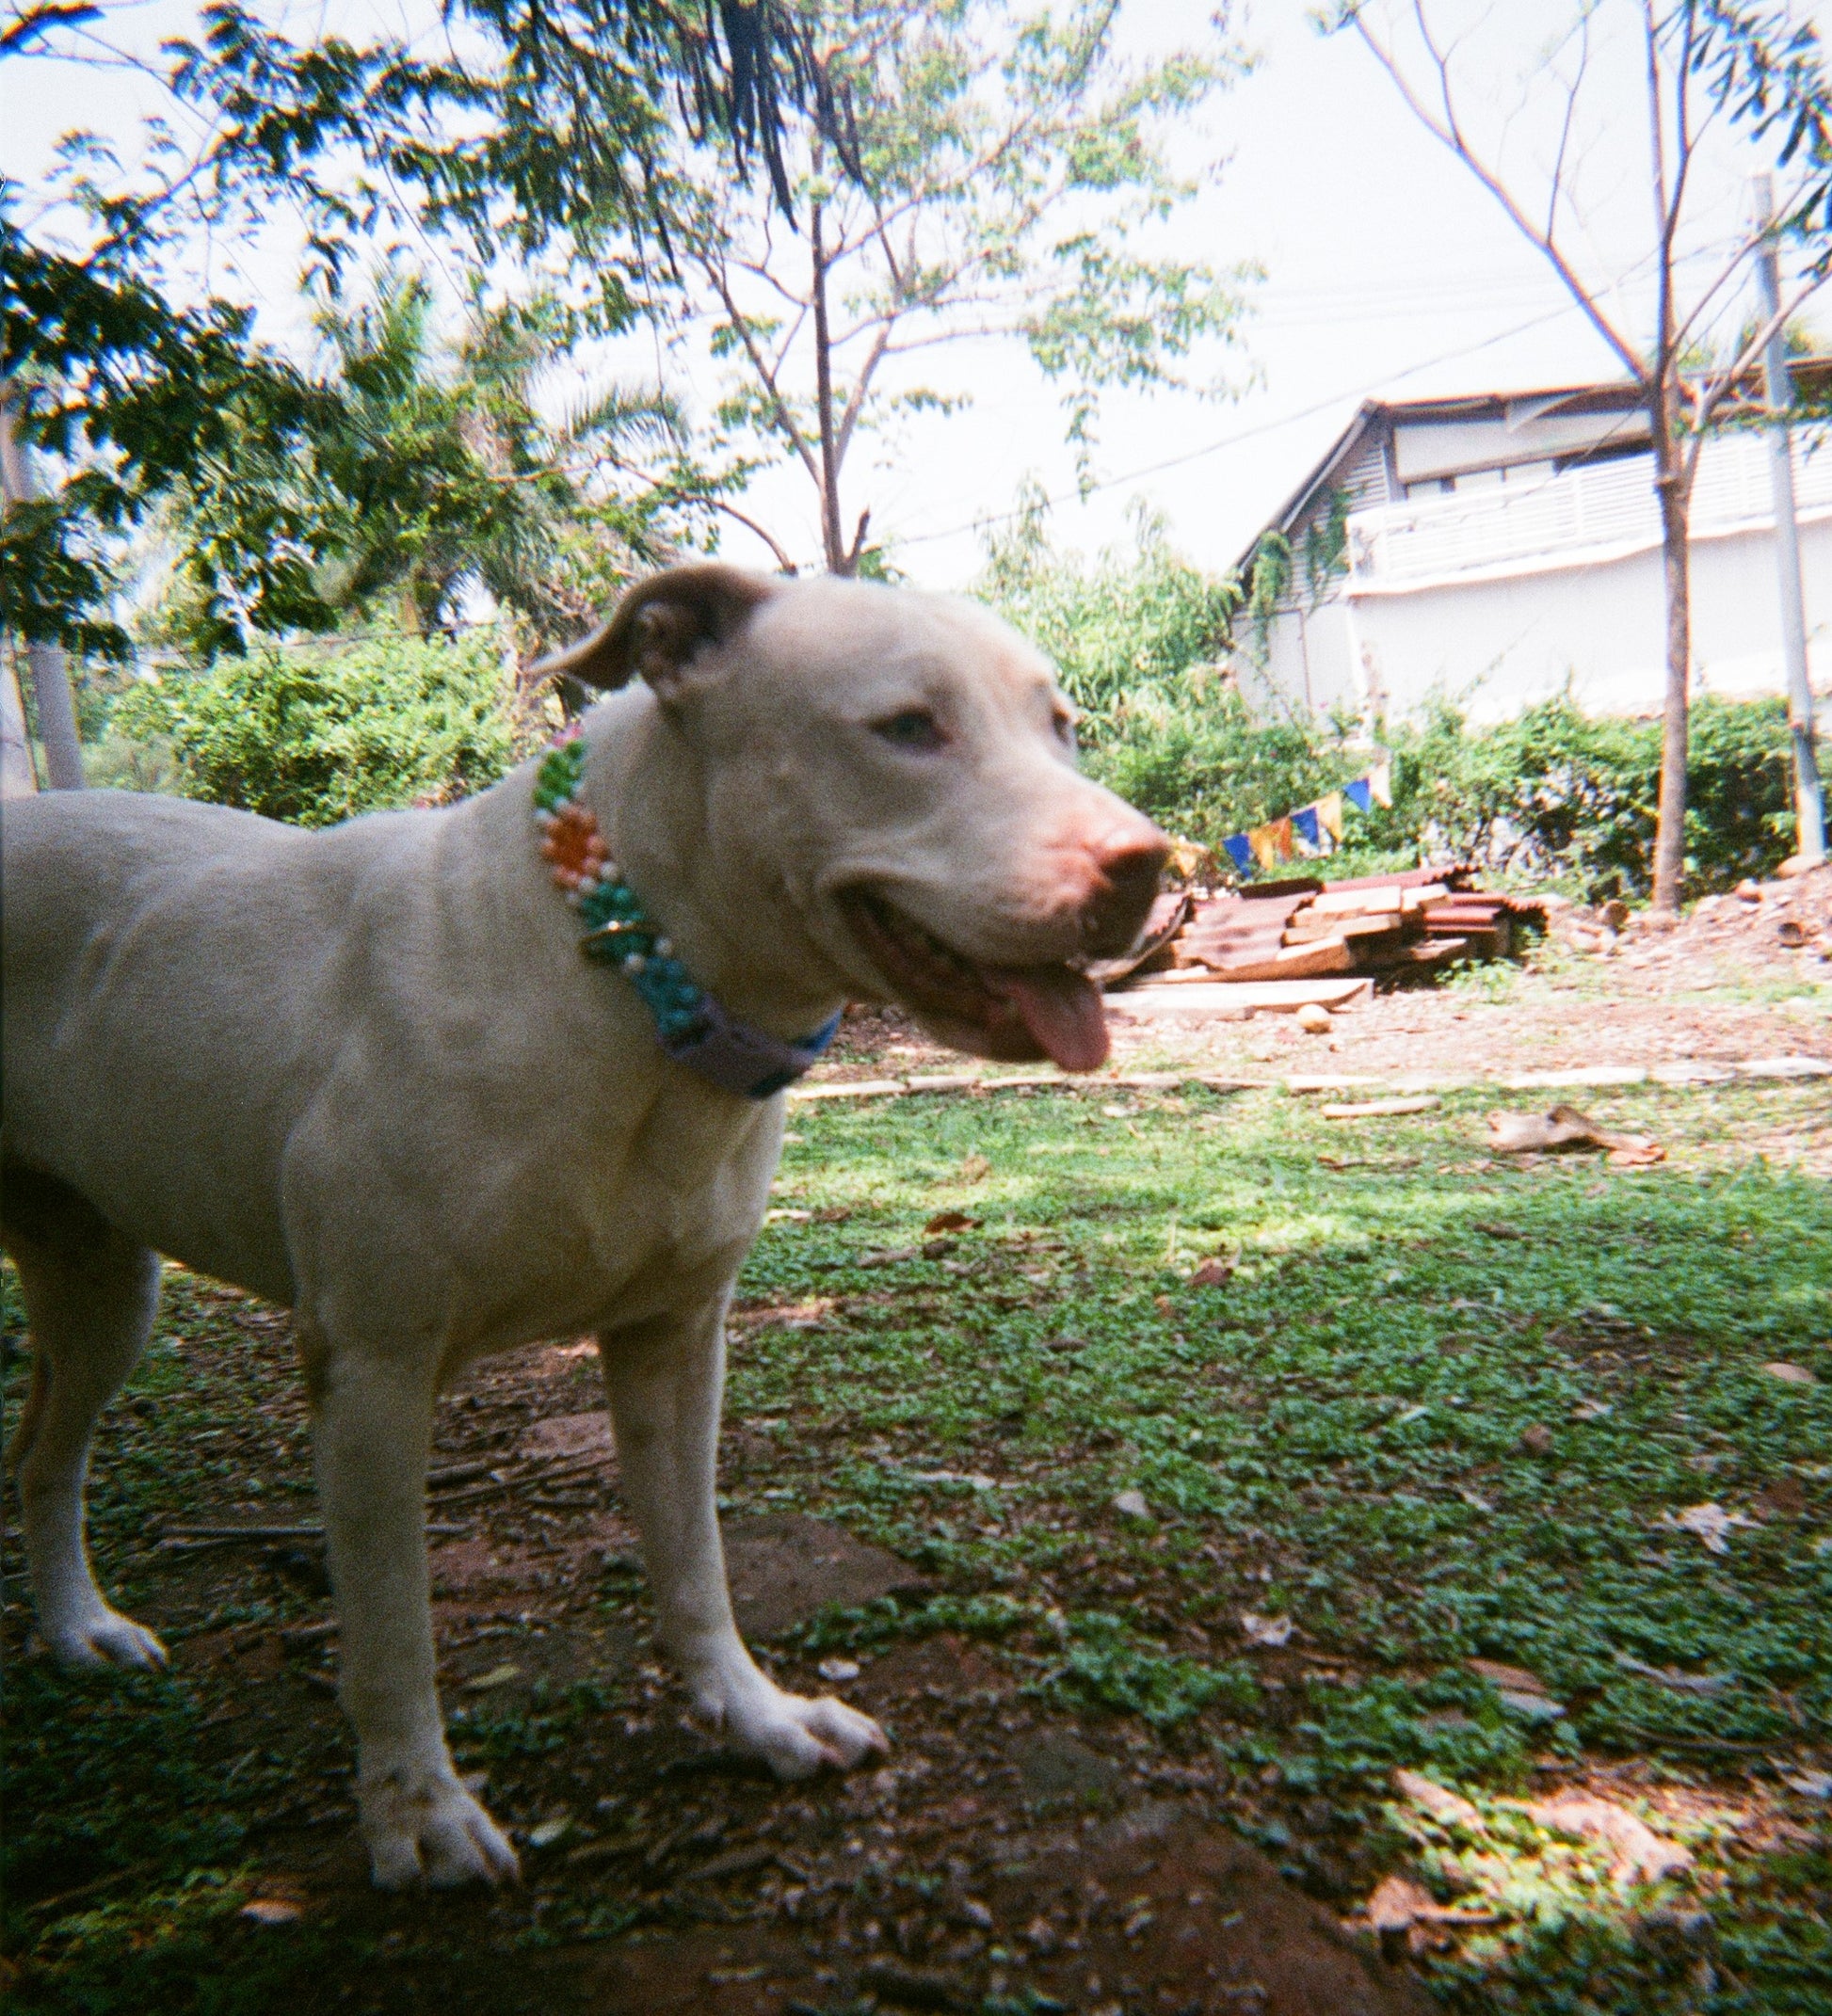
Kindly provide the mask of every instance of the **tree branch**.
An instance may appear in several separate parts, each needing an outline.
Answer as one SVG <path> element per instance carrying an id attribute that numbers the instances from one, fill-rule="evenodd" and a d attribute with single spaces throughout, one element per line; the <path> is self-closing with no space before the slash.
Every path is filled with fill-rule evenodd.
<path id="1" fill-rule="evenodd" d="M 1557 246 L 1528 218 L 1510 191 L 1463 136 L 1456 114 L 1446 64 L 1424 24 L 1422 0 L 1413 0 L 1422 33 L 1437 65 L 1445 112 L 1440 120 L 1421 98 L 1393 54 L 1374 35 L 1359 8 L 1349 17 L 1351 24 L 1421 123 L 1461 162 L 1498 203 L 1521 234 L 1545 256 L 1596 331 L 1638 381 L 1646 382 L 1649 371 L 1632 345 L 1617 331 Z"/>

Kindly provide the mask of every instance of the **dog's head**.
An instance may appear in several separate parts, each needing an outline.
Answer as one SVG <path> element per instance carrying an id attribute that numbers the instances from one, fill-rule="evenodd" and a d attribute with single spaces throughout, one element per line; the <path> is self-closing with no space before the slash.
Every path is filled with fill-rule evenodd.
<path id="1" fill-rule="evenodd" d="M 645 679 L 671 725 L 695 750 L 705 793 L 705 843 L 778 891 L 848 992 L 897 1000 L 950 1046 L 1003 1060 L 1053 1059 L 1068 1070 L 1092 1069 L 1108 1047 L 1099 991 L 1082 970 L 1086 961 L 1122 952 L 1145 921 L 1168 846 L 1151 822 L 1076 772 L 1072 712 L 1043 656 L 991 614 L 965 600 L 828 578 L 787 582 L 704 564 L 661 573 L 632 590 L 607 625 L 548 666 L 604 689 Z"/>

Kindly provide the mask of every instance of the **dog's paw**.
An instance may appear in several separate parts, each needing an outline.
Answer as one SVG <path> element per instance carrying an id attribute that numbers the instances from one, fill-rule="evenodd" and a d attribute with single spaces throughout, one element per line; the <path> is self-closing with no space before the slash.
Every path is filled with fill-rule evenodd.
<path id="1" fill-rule="evenodd" d="M 792 1780 L 809 1776 L 824 1768 L 849 1769 L 869 1755 L 889 1753 L 890 1742 L 876 1721 L 834 1698 L 808 1699 L 772 1688 L 727 1709 L 722 1719 L 724 1738 L 734 1751 L 764 1759 L 779 1779 Z"/>
<path id="2" fill-rule="evenodd" d="M 361 1797 L 362 1829 L 369 1848 L 374 1883 L 379 1888 L 397 1891 L 424 1885 L 445 1889 L 475 1882 L 496 1885 L 519 1880 L 520 1864 L 515 1850 L 486 1810 L 447 1770 L 433 1774 L 397 1772 L 380 1776 L 364 1785 Z"/>
<path id="3" fill-rule="evenodd" d="M 64 1666 L 79 1669 L 96 1669 L 107 1666 L 142 1669 L 163 1669 L 169 1662 L 166 1649 L 155 1634 L 102 1603 L 71 1619 L 40 1624 L 41 1635 L 54 1656 Z"/>

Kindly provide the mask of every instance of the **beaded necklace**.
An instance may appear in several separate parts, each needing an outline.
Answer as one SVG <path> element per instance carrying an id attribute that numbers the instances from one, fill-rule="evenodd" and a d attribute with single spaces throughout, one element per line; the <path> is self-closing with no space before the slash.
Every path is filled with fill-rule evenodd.
<path id="1" fill-rule="evenodd" d="M 579 949 L 589 961 L 619 968 L 651 1012 L 663 1052 L 728 1091 L 762 1101 L 801 1077 L 818 1061 L 839 1027 L 839 1015 L 805 1040 L 786 1042 L 731 1016 L 718 1001 L 694 981 L 668 938 L 612 861 L 595 816 L 578 796 L 587 755 L 583 730 L 574 723 L 544 755 L 537 773 L 534 798 L 541 855 L 552 864 L 553 878 L 587 925 Z"/>

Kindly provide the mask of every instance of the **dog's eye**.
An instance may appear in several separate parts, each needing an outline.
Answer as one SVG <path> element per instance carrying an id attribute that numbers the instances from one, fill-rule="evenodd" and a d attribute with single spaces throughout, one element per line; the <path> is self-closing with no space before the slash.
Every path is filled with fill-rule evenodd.
<path id="1" fill-rule="evenodd" d="M 908 710 L 874 724 L 874 731 L 881 738 L 894 746 L 913 750 L 935 750 L 942 745 L 945 738 L 933 714 L 924 710 Z"/>

